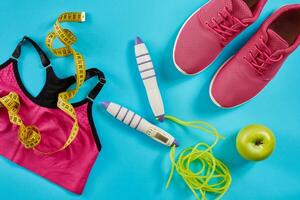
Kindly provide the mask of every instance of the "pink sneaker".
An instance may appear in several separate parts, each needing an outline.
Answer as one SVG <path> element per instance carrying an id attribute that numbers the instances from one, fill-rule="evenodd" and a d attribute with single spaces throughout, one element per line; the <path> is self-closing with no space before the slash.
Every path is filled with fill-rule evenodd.
<path id="1" fill-rule="evenodd" d="M 210 96 L 214 103 L 223 108 L 229 108 L 238 106 L 253 98 L 272 80 L 287 58 L 298 46 L 300 43 L 300 4 L 294 4 L 283 7 L 277 11 L 266 20 L 257 32 L 241 50 L 221 67 L 212 80 L 210 88 Z"/>
<path id="2" fill-rule="evenodd" d="M 257 19 L 261 12 L 267 0 L 212 0 L 199 9 L 185 22 L 178 35 L 175 43 L 173 55 L 174 62 L 179 71 L 185 74 L 190 75 L 198 73 L 208 67 L 213 62 L 224 47 L 240 33 Z"/>

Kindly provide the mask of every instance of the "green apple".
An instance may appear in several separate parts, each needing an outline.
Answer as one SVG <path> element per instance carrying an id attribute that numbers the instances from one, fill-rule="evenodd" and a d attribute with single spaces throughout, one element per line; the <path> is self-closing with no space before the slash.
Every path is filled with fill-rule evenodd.
<path id="1" fill-rule="evenodd" d="M 238 151 L 241 156 L 248 160 L 258 161 L 263 160 L 270 156 L 272 153 L 274 149 L 275 145 L 275 137 L 271 130 L 265 126 L 252 124 L 254 125 L 249 125 L 240 130 L 236 139 L 236 147 Z"/>

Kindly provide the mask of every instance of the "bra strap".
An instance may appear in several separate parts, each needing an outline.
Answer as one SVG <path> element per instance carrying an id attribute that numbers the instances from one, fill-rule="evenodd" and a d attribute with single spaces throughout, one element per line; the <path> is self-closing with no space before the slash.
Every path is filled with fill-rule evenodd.
<path id="1" fill-rule="evenodd" d="M 50 61 L 46 54 L 45 53 L 39 46 L 38 44 L 28 37 L 26 36 L 24 36 L 22 40 L 19 42 L 12 55 L 13 58 L 18 59 L 20 57 L 21 53 L 21 48 L 26 41 L 30 43 L 35 49 L 39 55 L 43 66 L 46 67 L 48 67 L 50 65 Z"/>
<path id="2" fill-rule="evenodd" d="M 84 80 L 87 80 L 93 77 L 97 76 L 98 78 L 98 82 L 95 87 L 91 90 L 87 97 L 87 99 L 91 100 L 92 101 L 94 100 L 101 90 L 106 82 L 105 76 L 103 72 L 98 69 L 94 68 L 93 68 L 86 70 L 86 79 Z"/>

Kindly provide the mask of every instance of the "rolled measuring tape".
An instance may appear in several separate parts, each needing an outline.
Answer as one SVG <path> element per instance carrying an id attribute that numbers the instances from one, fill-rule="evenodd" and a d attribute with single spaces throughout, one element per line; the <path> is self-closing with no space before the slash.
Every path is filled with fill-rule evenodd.
<path id="1" fill-rule="evenodd" d="M 18 114 L 18 113 L 20 109 L 20 102 L 19 97 L 16 93 L 12 92 L 9 93 L 9 94 L 0 98 L 0 109 L 4 108 L 8 111 L 9 119 L 11 123 L 16 125 L 19 127 L 18 134 L 18 138 L 20 142 L 21 142 L 26 149 L 30 149 L 33 148 L 39 144 L 41 140 L 41 135 L 38 129 L 34 126 L 26 126 L 23 122 L 21 118 Z"/>
<path id="2" fill-rule="evenodd" d="M 53 31 L 48 34 L 45 41 L 46 45 L 51 52 L 55 55 L 61 57 L 65 57 L 73 55 L 76 71 L 76 88 L 68 91 L 62 92 L 58 95 L 57 107 L 73 119 L 73 125 L 70 133 L 65 143 L 62 147 L 52 152 L 44 152 L 35 148 L 35 150 L 41 153 L 46 154 L 52 154 L 61 151 L 65 149 L 73 142 L 77 135 L 79 130 L 78 120 L 77 119 L 75 110 L 71 103 L 68 101 L 73 98 L 77 93 L 82 85 L 85 79 L 86 75 L 86 68 L 84 59 L 81 53 L 77 52 L 72 46 L 77 40 L 76 36 L 69 30 L 62 28 L 61 23 L 68 22 L 85 22 L 85 12 L 67 12 L 61 14 L 56 21 L 53 28 Z M 64 45 L 63 47 L 55 48 L 53 46 L 54 41 L 56 38 Z"/>

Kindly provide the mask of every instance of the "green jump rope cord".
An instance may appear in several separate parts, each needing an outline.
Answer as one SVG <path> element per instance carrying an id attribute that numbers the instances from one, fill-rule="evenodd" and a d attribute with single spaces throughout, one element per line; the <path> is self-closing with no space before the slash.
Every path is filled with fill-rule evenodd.
<path id="1" fill-rule="evenodd" d="M 170 158 L 172 165 L 171 171 L 165 188 L 168 188 L 174 174 L 175 170 L 183 179 L 193 193 L 197 200 L 206 200 L 206 192 L 213 193 L 218 195 L 216 199 L 220 199 L 226 192 L 229 188 L 231 183 L 231 177 L 230 172 L 226 165 L 222 162 L 214 157 L 213 153 L 213 149 L 216 145 L 220 139 L 225 139 L 218 133 L 217 129 L 208 123 L 201 121 L 183 121 L 175 117 L 171 116 L 165 116 L 165 120 L 166 119 L 182 126 L 187 127 L 194 128 L 207 133 L 213 134 L 216 138 L 212 145 L 209 145 L 203 142 L 198 143 L 194 146 L 184 149 L 179 155 L 176 162 L 175 157 L 176 148 L 175 145 L 171 148 L 170 154 Z M 191 169 L 192 163 L 201 163 L 201 168 L 197 171 Z"/>

